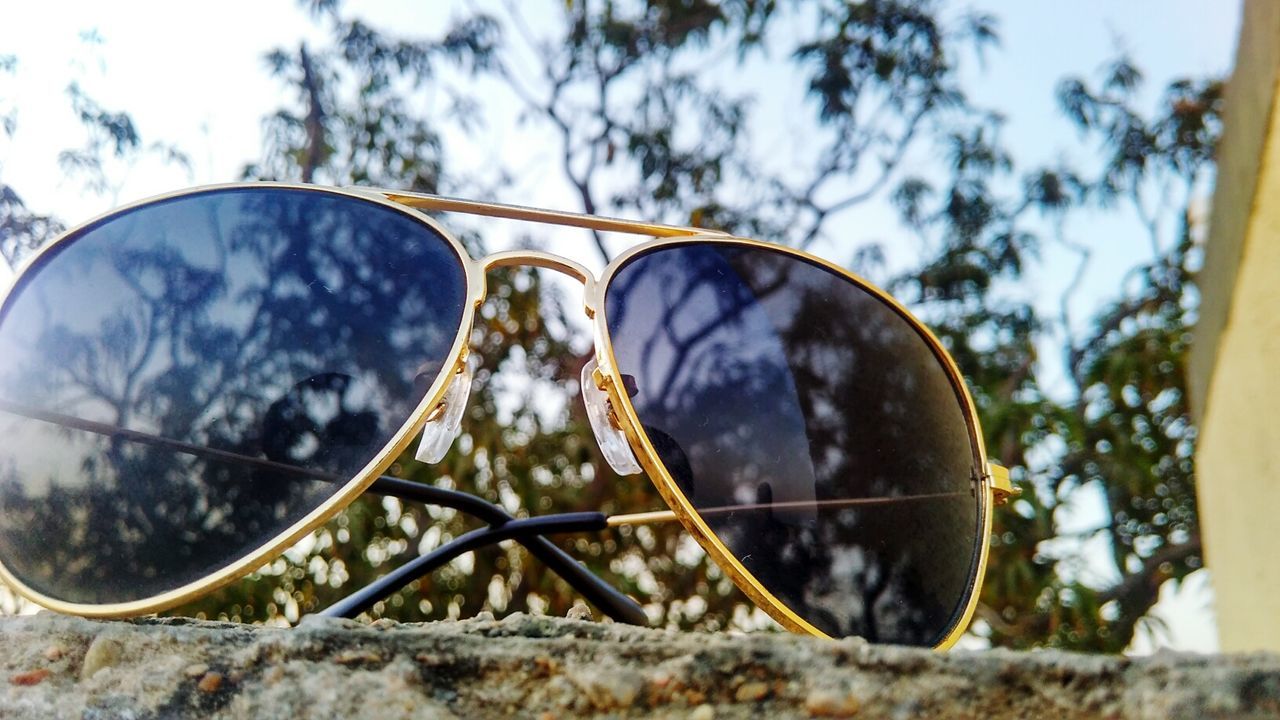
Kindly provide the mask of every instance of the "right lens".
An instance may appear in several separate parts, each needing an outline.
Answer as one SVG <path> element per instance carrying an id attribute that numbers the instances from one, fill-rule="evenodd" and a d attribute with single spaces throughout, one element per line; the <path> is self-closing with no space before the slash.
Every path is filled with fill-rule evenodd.
<path id="1" fill-rule="evenodd" d="M 972 590 L 981 549 L 984 495 L 970 427 L 957 387 L 921 329 L 890 303 L 834 270 L 779 249 L 734 242 L 683 241 L 655 247 L 629 258 L 608 280 L 605 315 L 618 371 L 636 380 L 631 404 L 652 446 L 682 493 L 740 565 L 792 613 L 832 637 L 860 636 L 876 642 L 938 646 L 962 617 Z"/>
<path id="2" fill-rule="evenodd" d="M 201 191 L 139 206 L 82 228 L 47 252 L 20 278 L 0 309 L 0 561 L 22 584 L 62 602 L 103 605 L 148 599 L 199 580 L 253 552 L 312 512 L 370 463 L 404 426 L 445 364 L 460 333 L 467 291 L 463 260 L 443 236 L 409 212 L 341 193 L 266 186 Z"/>

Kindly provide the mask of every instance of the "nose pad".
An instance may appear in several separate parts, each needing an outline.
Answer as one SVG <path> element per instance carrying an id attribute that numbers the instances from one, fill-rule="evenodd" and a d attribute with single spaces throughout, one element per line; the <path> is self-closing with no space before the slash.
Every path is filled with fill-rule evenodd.
<path id="1" fill-rule="evenodd" d="M 613 470 L 621 476 L 639 474 L 642 470 L 624 434 L 616 425 L 616 420 L 611 418 L 614 412 L 607 393 L 596 385 L 593 375 L 599 365 L 594 357 L 584 366 L 580 380 L 584 402 L 588 418 L 602 453 Z"/>
<path id="2" fill-rule="evenodd" d="M 461 420 L 468 402 L 474 374 L 472 364 L 468 361 L 457 373 L 441 401 L 424 427 L 422 437 L 415 455 L 416 459 L 425 463 L 432 464 L 442 461 L 459 433 Z"/>

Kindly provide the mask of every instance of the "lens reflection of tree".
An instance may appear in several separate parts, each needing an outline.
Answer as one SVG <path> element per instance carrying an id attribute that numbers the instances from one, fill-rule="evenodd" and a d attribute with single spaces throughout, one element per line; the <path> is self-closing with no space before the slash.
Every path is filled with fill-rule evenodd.
<path id="1" fill-rule="evenodd" d="M 951 496 L 867 507 L 797 510 L 791 505 L 707 516 L 711 527 L 745 566 L 787 605 L 826 632 L 886 642 L 934 644 L 954 618 L 974 561 L 978 510 L 971 483 L 975 469 L 966 426 L 951 383 L 921 337 L 888 306 L 824 270 L 765 251 L 712 251 L 703 246 L 645 255 L 618 274 L 624 282 L 610 289 L 608 315 L 620 369 L 641 377 L 636 409 L 677 482 L 697 506 L 746 505 L 767 497 L 777 504 L 807 496 L 811 501 L 955 493 Z"/>
<path id="2" fill-rule="evenodd" d="M 233 193 L 170 204 L 96 228 L 53 259 L 13 303 L 0 327 L 0 395 L 2 399 L 228 451 L 351 477 L 367 463 L 422 397 L 414 382 L 419 366 L 441 366 L 458 329 L 464 289 L 454 253 L 425 227 L 398 214 L 315 193 Z M 275 471 L 175 453 L 172 449 L 102 438 L 0 413 L 0 426 L 11 438 L 0 446 L 0 550 L 19 579 L 53 596 L 83 602 L 114 602 L 152 595 L 195 579 L 254 548 L 305 515 L 336 489 L 331 483 L 282 478 Z"/>

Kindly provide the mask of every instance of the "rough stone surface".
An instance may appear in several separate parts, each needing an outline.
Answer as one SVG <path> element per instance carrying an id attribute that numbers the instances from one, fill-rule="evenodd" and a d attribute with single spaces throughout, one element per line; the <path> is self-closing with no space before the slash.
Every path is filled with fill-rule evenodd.
<path id="1" fill-rule="evenodd" d="M 1164 655 L 1142 660 L 1045 652 L 934 652 L 776 634 L 742 636 L 676 633 L 570 620 L 521 616 L 419 626 L 312 619 L 291 630 L 169 619 L 106 622 L 44 615 L 0 620 L 0 718 L 290 718 L 620 718 L 649 717 L 712 720 L 736 718 L 1161 718 L 1280 718 L 1280 656 L 1265 654 L 1233 656 Z"/>

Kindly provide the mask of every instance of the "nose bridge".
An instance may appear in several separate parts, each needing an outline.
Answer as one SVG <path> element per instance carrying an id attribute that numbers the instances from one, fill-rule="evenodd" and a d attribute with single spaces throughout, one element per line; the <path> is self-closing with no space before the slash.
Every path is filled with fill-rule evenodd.
<path id="1" fill-rule="evenodd" d="M 582 264 L 562 256 L 538 250 L 513 250 L 490 254 L 479 262 L 484 274 L 493 269 L 507 267 L 536 267 L 555 271 L 577 280 L 583 284 L 585 297 L 590 312 L 590 301 L 594 296 L 597 280 L 593 272 Z"/>

